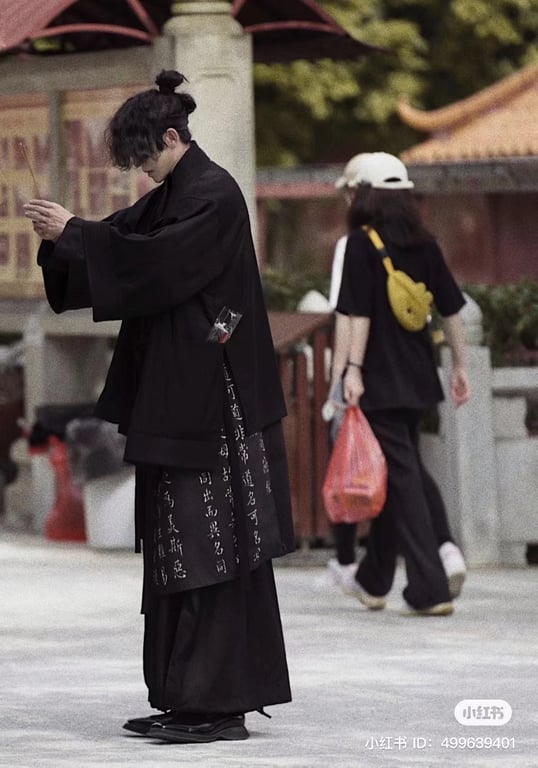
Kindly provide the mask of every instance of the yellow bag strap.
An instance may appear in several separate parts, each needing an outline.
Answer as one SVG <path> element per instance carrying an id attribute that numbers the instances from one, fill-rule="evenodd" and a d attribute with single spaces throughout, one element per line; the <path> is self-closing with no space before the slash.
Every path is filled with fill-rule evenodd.
<path id="1" fill-rule="evenodd" d="M 377 231 L 371 227 L 365 226 L 363 228 L 374 246 L 381 254 L 384 267 L 389 275 L 395 271 L 391 258 L 388 256 L 385 245 Z"/>

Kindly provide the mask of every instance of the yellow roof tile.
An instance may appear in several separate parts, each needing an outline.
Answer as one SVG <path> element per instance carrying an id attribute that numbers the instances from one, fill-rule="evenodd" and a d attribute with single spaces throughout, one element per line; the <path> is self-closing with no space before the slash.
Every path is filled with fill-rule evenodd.
<path id="1" fill-rule="evenodd" d="M 538 156 L 538 65 L 532 65 L 466 99 L 439 110 L 422 112 L 401 101 L 398 114 L 404 122 L 420 130 L 432 132 L 431 138 L 402 153 L 402 160 L 407 163 L 456 162 L 462 160 L 532 156 Z"/>

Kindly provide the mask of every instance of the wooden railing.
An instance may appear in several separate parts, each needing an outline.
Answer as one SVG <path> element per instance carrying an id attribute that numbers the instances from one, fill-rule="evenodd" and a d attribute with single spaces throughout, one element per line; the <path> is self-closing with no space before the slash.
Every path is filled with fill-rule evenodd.
<path id="1" fill-rule="evenodd" d="M 333 320 L 331 314 L 315 313 L 270 312 L 269 316 L 288 413 L 284 423 L 284 431 L 288 455 L 294 524 L 297 541 L 302 545 L 318 543 L 329 537 L 330 529 L 322 501 L 321 490 L 326 469 L 328 456 L 328 426 L 321 418 L 321 409 L 327 395 L 326 364 L 326 350 L 330 346 Z"/>

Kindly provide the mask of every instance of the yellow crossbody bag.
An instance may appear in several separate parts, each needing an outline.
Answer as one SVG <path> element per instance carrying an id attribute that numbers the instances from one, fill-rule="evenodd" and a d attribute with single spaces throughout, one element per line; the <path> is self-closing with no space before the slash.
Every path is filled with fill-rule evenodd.
<path id="1" fill-rule="evenodd" d="M 387 295 L 392 312 L 399 323 L 406 331 L 415 332 L 422 330 L 430 318 L 433 296 L 424 283 L 415 281 L 407 274 L 401 270 L 396 270 L 381 238 L 375 229 L 368 227 L 363 227 L 372 243 L 381 256 L 387 275 Z"/>

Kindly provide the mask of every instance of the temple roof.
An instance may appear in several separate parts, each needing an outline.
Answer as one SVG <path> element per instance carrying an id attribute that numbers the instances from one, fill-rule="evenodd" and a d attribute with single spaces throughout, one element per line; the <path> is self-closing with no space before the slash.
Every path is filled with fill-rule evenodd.
<path id="1" fill-rule="evenodd" d="M 90 0 L 2 0 L 0 12 L 0 53 L 59 54 L 150 44 L 159 34 L 165 22 L 173 15 L 173 0 L 107 0 L 106 4 Z M 247 32 L 252 33 L 254 42 L 254 60 L 259 61 L 287 61 L 301 58 L 314 59 L 326 57 L 336 59 L 354 58 L 378 49 L 354 38 L 312 0 L 232 0 L 231 12 Z"/>
<path id="2" fill-rule="evenodd" d="M 89 0 L 3 0 L 0 15 L 0 52 L 65 53 L 75 49 L 79 51 L 145 43 L 150 43 L 159 33 L 159 28 L 171 14 L 171 2 L 136 0 L 110 0 L 106 3 L 97 3 Z"/>
<path id="3" fill-rule="evenodd" d="M 538 157 L 538 65 L 534 64 L 465 99 L 444 108 L 426 112 L 415 109 L 403 101 L 399 105 L 398 110 L 401 120 L 412 127 L 432 134 L 429 139 L 402 153 L 402 159 L 408 164 L 430 164 L 469 161 L 483 161 L 502 158 Z"/>
<path id="4" fill-rule="evenodd" d="M 329 58 L 343 60 L 350 59 L 381 49 L 364 43 L 354 38 L 343 28 L 313 0 L 233 0 L 232 5 L 232 12 L 248 33 L 252 33 L 254 42 L 254 60 L 259 61 L 289 61 L 302 58 L 309 59 Z"/>

